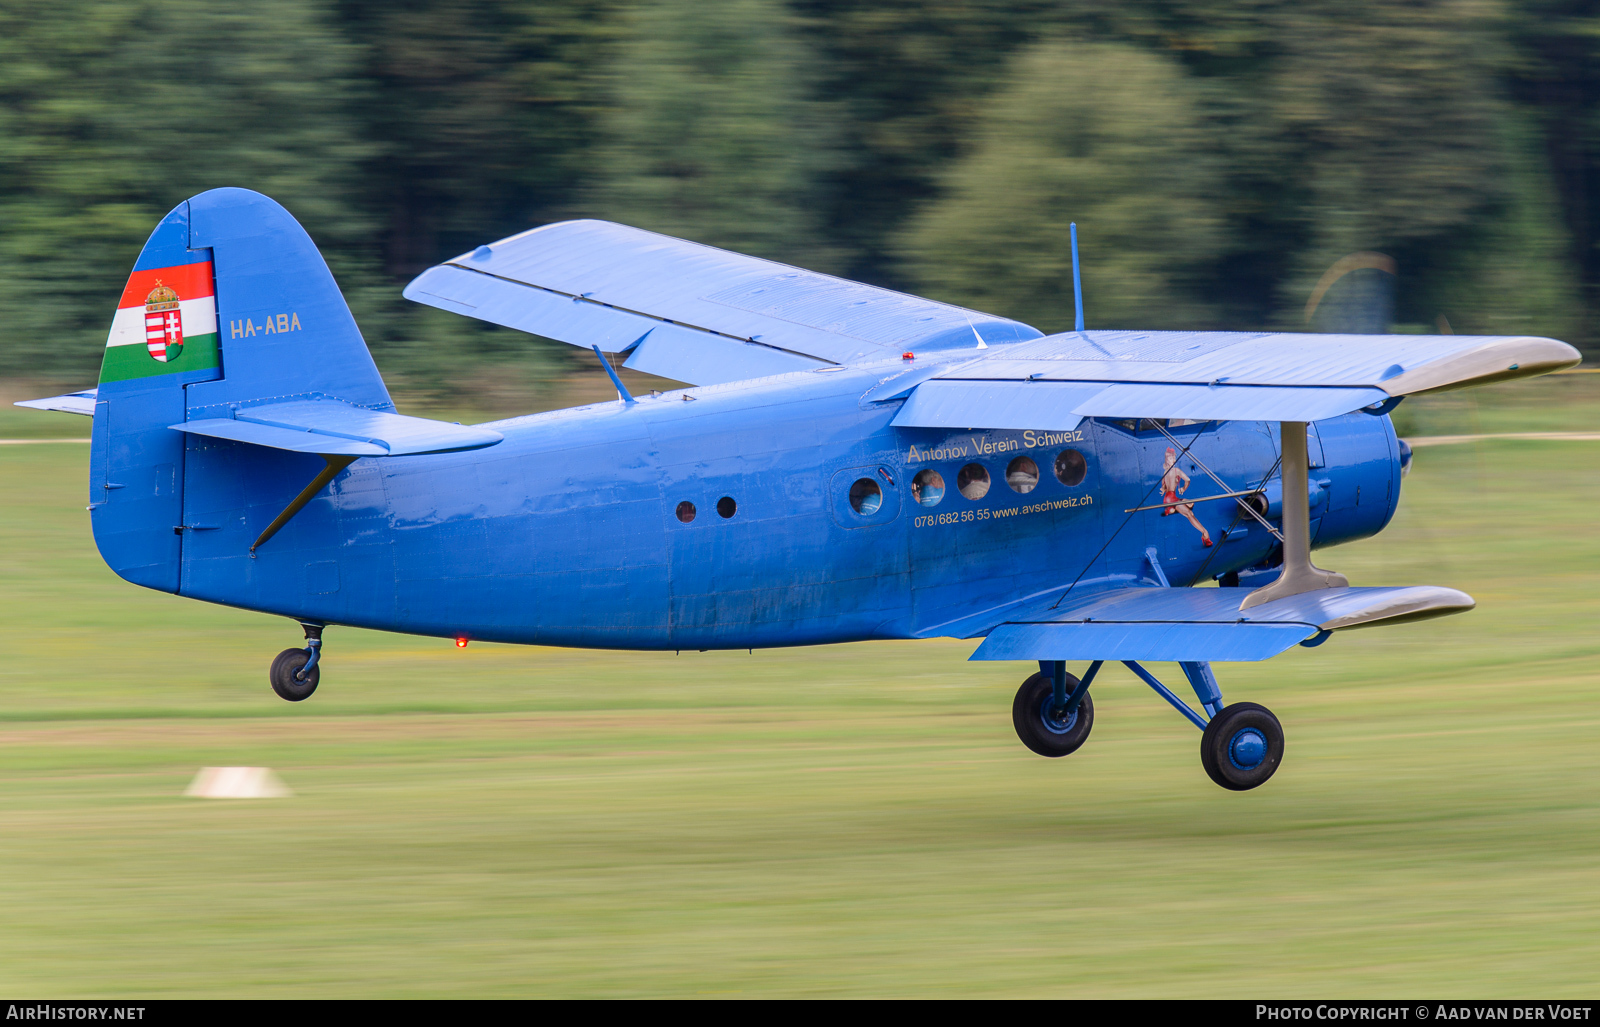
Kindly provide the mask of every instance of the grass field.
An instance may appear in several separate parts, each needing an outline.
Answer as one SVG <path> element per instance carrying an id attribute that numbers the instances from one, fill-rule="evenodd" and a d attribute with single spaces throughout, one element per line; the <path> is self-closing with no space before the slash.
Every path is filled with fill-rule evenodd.
<path id="1" fill-rule="evenodd" d="M 1319 561 L 1364 584 L 1439 582 L 1474 593 L 1478 611 L 1430 624 L 1351 633 L 1263 664 L 1219 666 L 1226 696 L 1268 704 L 1285 722 L 1289 754 L 1277 778 L 1255 793 L 1222 792 L 1199 769 L 1197 732 L 1120 668 L 1100 678 L 1095 735 L 1079 754 L 1054 762 L 1027 754 L 1009 727 L 1010 697 L 1027 667 L 963 662 L 972 643 L 869 644 L 747 654 L 615 654 L 448 643 L 332 628 L 322 690 L 301 706 L 278 701 L 264 681 L 270 656 L 299 639 L 291 623 L 151 593 L 119 582 L 100 564 L 87 531 L 86 445 L 0 446 L 0 991 L 35 996 L 1306 996 L 1593 997 L 1600 982 L 1600 443 L 1502 441 L 1420 449 L 1396 523 L 1378 539 L 1322 553 Z M 1424 432 L 1600 428 L 1593 376 L 1466 407 L 1412 405 Z M 207 801 L 179 797 L 199 766 L 271 765 L 297 793 L 285 800 Z M 0 414 L 0 436 L 85 434 L 88 421 L 20 412 Z"/>

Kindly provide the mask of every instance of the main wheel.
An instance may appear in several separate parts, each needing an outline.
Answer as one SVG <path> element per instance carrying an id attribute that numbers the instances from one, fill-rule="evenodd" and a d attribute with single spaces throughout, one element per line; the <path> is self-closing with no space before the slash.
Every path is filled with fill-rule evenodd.
<path id="1" fill-rule="evenodd" d="M 1091 732 L 1094 716 L 1092 698 L 1086 693 L 1082 698 L 1077 710 L 1063 718 L 1051 715 L 1054 702 L 1052 677 L 1043 673 L 1036 673 L 1024 681 L 1017 692 L 1013 706 L 1014 727 L 1021 741 L 1032 751 L 1045 757 L 1061 757 L 1072 753 L 1084 744 Z M 1065 678 L 1068 695 L 1078 685 L 1079 679 L 1069 674 Z"/>
<path id="2" fill-rule="evenodd" d="M 1202 735 L 1201 760 L 1207 773 L 1216 784 L 1231 790 L 1242 791 L 1256 788 L 1271 778 L 1278 768 L 1284 754 L 1284 735 L 1279 721 L 1266 707 L 1242 701 L 1225 707 L 1207 725 Z"/>
<path id="3" fill-rule="evenodd" d="M 320 676 L 320 666 L 315 666 L 298 681 L 295 675 L 303 669 L 311 657 L 305 649 L 286 649 L 274 659 L 269 672 L 269 679 L 274 692 L 283 699 L 293 702 L 302 701 L 312 695 L 317 688 Z"/>

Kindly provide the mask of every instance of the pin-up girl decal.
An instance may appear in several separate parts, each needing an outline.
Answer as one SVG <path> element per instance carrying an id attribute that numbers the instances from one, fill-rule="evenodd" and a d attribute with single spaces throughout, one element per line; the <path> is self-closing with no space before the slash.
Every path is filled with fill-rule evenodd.
<path id="1" fill-rule="evenodd" d="M 1209 548 L 1214 544 L 1205 528 L 1193 514 L 1193 503 L 1180 503 L 1179 497 L 1188 487 L 1191 482 L 1191 477 L 1177 465 L 1177 452 L 1170 447 L 1165 450 L 1164 470 L 1160 486 L 1163 493 L 1163 501 L 1166 505 L 1162 512 L 1162 516 L 1169 516 L 1174 513 L 1178 513 L 1185 517 L 1201 535 L 1202 545 Z"/>

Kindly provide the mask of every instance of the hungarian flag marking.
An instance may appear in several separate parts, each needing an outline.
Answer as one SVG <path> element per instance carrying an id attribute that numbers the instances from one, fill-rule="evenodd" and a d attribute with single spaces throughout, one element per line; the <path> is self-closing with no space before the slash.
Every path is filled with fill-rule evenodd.
<path id="1" fill-rule="evenodd" d="M 218 366 L 218 332 L 212 261 L 133 271 L 124 290 L 113 322 L 102 367 L 102 383 Z"/>

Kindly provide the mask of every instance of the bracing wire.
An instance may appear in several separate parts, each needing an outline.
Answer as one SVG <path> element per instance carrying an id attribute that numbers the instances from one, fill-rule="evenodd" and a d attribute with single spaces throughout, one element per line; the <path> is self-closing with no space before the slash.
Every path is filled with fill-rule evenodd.
<path id="1" fill-rule="evenodd" d="M 1051 605 L 1050 609 L 1056 609 L 1093 565 L 1097 562 L 1135 515 L 1136 511 L 1127 514 L 1123 521 L 1107 539 L 1097 552 L 1078 574 L 1058 599 Z M 1159 477 L 1135 505 L 1142 505 L 1160 485 Z M 1177 459 L 1181 459 L 1188 454 L 1191 447 L 1204 433 L 1203 431 L 1196 434 L 1193 441 L 1184 447 Z M 1224 489 L 1228 488 L 1223 484 Z"/>

